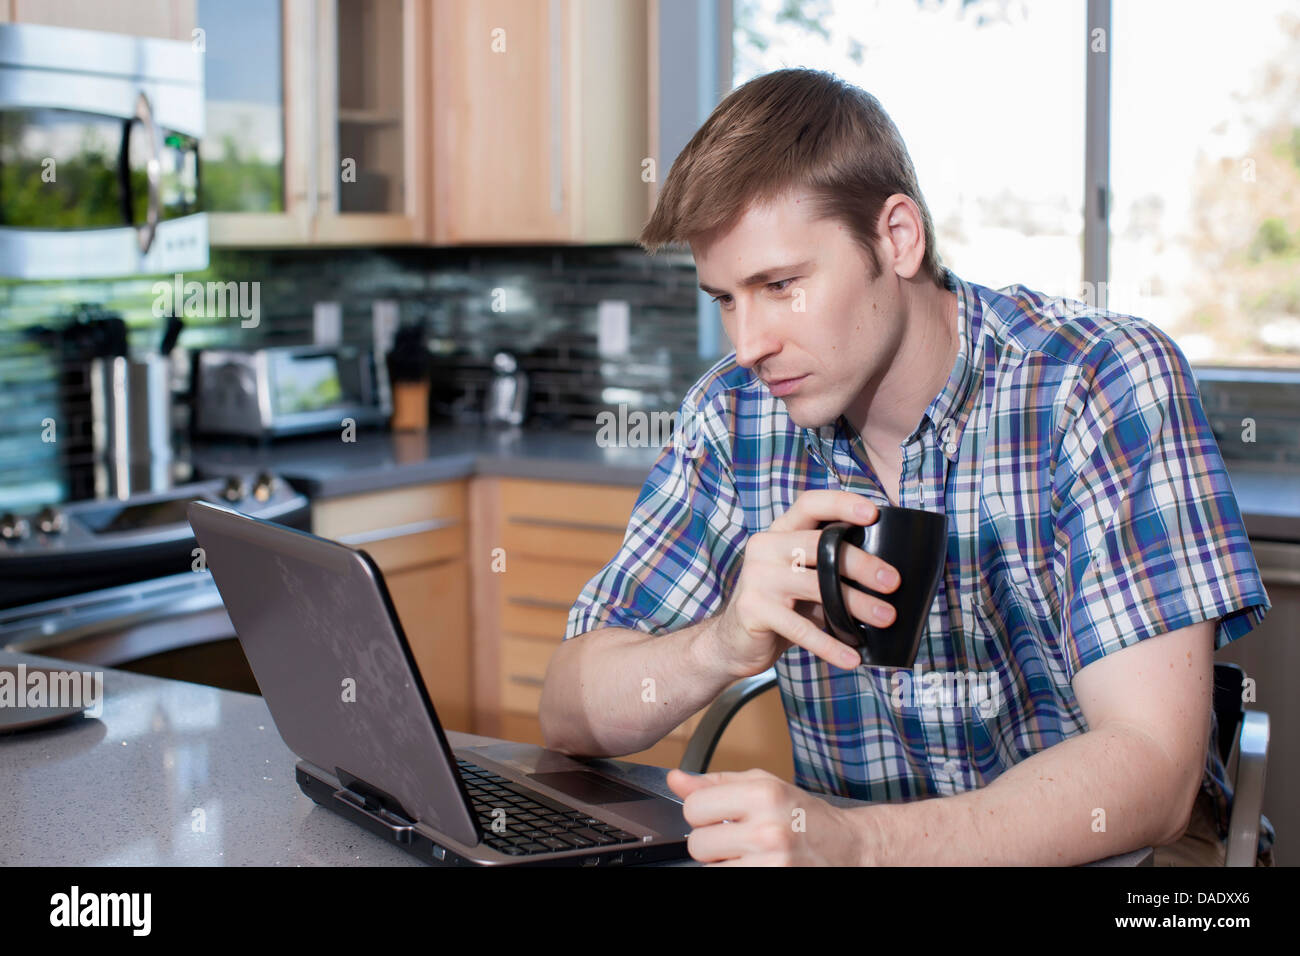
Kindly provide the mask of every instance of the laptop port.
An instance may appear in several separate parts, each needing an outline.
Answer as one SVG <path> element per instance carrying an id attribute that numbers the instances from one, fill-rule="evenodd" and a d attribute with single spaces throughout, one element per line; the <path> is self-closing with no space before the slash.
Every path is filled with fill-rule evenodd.
<path id="1" fill-rule="evenodd" d="M 622 865 L 624 861 L 622 853 L 619 853 L 608 858 L 609 865 Z"/>
<path id="2" fill-rule="evenodd" d="M 432 853 L 434 858 L 440 861 L 444 860 L 446 855 L 446 849 L 436 844 L 432 845 Z"/>
<path id="3" fill-rule="evenodd" d="M 590 856 L 581 860 L 581 865 L 585 867 L 596 866 L 600 863 L 600 857 Z"/>

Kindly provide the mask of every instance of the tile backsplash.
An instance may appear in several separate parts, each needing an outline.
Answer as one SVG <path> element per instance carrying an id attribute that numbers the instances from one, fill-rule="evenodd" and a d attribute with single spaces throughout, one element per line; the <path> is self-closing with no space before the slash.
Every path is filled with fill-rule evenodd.
<path id="1" fill-rule="evenodd" d="M 651 258 L 636 246 L 537 246 L 253 251 L 214 250 L 208 271 L 184 275 L 184 281 L 258 283 L 259 322 L 245 329 L 239 316 L 189 315 L 179 343 L 185 348 L 311 343 L 314 304 L 329 301 L 340 303 L 344 341 L 370 343 L 372 307 L 377 300 L 395 300 L 402 323 L 422 320 L 438 355 L 434 414 L 447 419 L 481 406 L 494 352 L 503 348 L 517 355 L 531 382 L 530 422 L 594 433 L 598 411 L 624 403 L 650 411 L 672 411 L 687 389 L 717 357 L 699 357 L 695 266 L 688 252 L 664 253 Z M 155 287 L 169 276 L 125 279 L 30 283 L 0 281 L 0 474 L 37 467 L 41 455 L 53 456 L 53 447 L 33 450 L 41 420 L 59 410 L 59 366 L 49 349 L 30 340 L 30 328 L 60 325 L 78 303 L 91 302 L 124 317 L 132 349 L 154 350 L 163 335 Z M 1300 372 L 1277 372 L 1269 383 L 1247 373 L 1197 369 L 1203 400 L 1225 459 L 1300 462 Z M 609 299 L 626 300 L 630 307 L 629 343 L 625 355 L 601 357 L 597 344 L 597 303 Z"/>
<path id="2" fill-rule="evenodd" d="M 687 389 L 716 358 L 699 358 L 694 264 L 688 253 L 663 253 L 652 258 L 635 246 L 570 246 L 241 251 L 213 249 L 209 270 L 185 275 L 182 281 L 257 283 L 258 323 L 246 329 L 241 316 L 189 315 L 178 345 L 184 348 L 310 344 L 315 303 L 339 302 L 344 342 L 370 344 L 374 302 L 395 300 L 402 323 L 422 321 L 437 357 L 433 416 L 453 419 L 481 407 L 495 351 L 513 351 L 530 380 L 530 422 L 595 432 L 597 412 L 623 404 L 653 412 L 675 410 Z M 152 351 L 162 339 L 164 307 L 155 286 L 172 278 L 155 276 L 115 280 L 0 284 L 0 472 L 30 465 L 39 422 L 59 408 L 58 366 L 54 354 L 27 334 L 34 326 L 61 326 L 80 303 L 94 303 L 123 317 L 132 350 Z M 598 351 L 597 308 L 602 300 L 626 300 L 630 308 L 628 346 L 624 354 L 602 357 Z"/>

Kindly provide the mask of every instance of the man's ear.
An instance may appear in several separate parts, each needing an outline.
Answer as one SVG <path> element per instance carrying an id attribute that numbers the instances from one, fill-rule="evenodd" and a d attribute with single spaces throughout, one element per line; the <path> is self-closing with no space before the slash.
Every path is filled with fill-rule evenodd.
<path id="1" fill-rule="evenodd" d="M 879 233 L 882 245 L 883 267 L 891 270 L 901 278 L 909 279 L 915 276 L 921 267 L 925 252 L 925 238 L 923 224 L 919 209 L 913 200 L 902 194 L 892 194 L 882 206 Z"/>

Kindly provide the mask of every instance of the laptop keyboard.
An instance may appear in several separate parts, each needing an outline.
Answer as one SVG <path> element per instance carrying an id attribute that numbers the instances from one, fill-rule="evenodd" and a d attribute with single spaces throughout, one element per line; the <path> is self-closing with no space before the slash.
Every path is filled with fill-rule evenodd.
<path id="1" fill-rule="evenodd" d="M 534 792 L 466 760 L 457 759 L 457 764 L 478 821 L 484 833 L 484 844 L 508 855 L 519 856 L 575 849 L 601 848 L 630 843 L 640 843 L 640 838 L 617 827 Z M 493 830 L 493 822 L 503 818 L 493 810 L 505 810 L 503 832 Z"/>

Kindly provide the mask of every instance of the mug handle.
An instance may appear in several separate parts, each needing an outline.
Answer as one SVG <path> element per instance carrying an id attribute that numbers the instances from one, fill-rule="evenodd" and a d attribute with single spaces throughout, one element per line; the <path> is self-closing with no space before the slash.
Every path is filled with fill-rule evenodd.
<path id="1" fill-rule="evenodd" d="M 823 606 L 823 614 L 834 636 L 841 641 L 858 650 L 866 644 L 867 634 L 864 626 L 850 615 L 843 597 L 838 573 L 839 563 L 838 559 L 841 545 L 846 542 L 860 546 L 865 539 L 865 527 L 837 520 L 825 525 L 819 537 L 817 559 L 818 582 Z"/>

